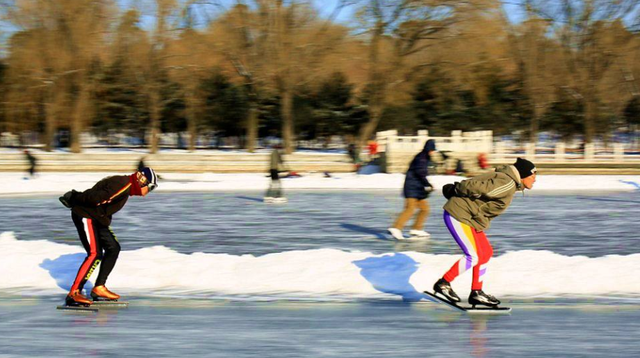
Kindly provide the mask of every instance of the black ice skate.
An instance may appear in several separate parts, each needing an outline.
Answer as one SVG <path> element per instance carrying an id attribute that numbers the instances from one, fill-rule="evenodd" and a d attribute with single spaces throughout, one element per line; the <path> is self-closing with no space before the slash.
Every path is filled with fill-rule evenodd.
<path id="1" fill-rule="evenodd" d="M 481 290 L 472 290 L 468 299 L 469 305 L 470 303 L 474 309 L 476 305 L 482 305 L 491 307 L 495 307 L 501 303 L 498 299 L 491 295 L 485 293 Z"/>
<path id="2" fill-rule="evenodd" d="M 451 287 L 449 282 L 442 278 L 441 279 L 437 281 L 434 285 L 433 289 L 435 293 L 439 293 L 452 302 L 460 302 L 461 300 L 459 296 L 455 293 Z"/>

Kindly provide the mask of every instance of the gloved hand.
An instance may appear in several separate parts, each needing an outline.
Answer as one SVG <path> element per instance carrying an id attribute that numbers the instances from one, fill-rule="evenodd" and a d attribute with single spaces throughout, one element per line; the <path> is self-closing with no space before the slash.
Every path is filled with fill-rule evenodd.
<path id="1" fill-rule="evenodd" d="M 430 193 L 434 191 L 434 190 L 433 186 L 429 184 L 429 185 L 425 187 L 425 191 L 428 193 Z"/>
<path id="2" fill-rule="evenodd" d="M 77 191 L 73 190 L 65 193 L 63 196 L 59 197 L 60 202 L 66 207 L 68 208 L 72 208 L 73 204 L 73 197 Z"/>
<path id="3" fill-rule="evenodd" d="M 457 186 L 460 182 L 456 182 L 453 184 L 447 184 L 443 186 L 442 191 L 446 199 L 449 199 L 454 196 L 459 196 L 458 189 L 457 191 Z"/>
<path id="4" fill-rule="evenodd" d="M 154 190 L 157 186 L 157 184 L 151 183 L 150 182 L 147 186 L 149 191 L 150 192 Z"/>

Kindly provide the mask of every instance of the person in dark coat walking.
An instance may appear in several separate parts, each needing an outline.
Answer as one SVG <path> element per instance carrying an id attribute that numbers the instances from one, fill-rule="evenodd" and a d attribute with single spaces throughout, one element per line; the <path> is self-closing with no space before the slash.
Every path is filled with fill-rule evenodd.
<path id="1" fill-rule="evenodd" d="M 66 193 L 59 199 L 61 203 L 72 211 L 72 219 L 77 229 L 81 242 L 87 253 L 87 256 L 81 265 L 66 298 L 66 306 L 88 306 L 93 302 L 82 294 L 83 287 L 98 264 L 100 264 L 100 270 L 93 289 L 90 294 L 94 300 L 118 300 L 120 296 L 112 292 L 105 287 L 105 283 L 117 260 L 120 250 L 120 245 L 110 227 L 112 216 L 124 206 L 130 196 L 145 196 L 157 186 L 157 176 L 151 168 L 143 168 L 143 171 L 137 171 L 131 175 L 123 175 L 107 177 L 98 182 L 91 188 L 83 192 L 73 190 Z"/>
<path id="2" fill-rule="evenodd" d="M 427 199 L 433 187 L 429 182 L 427 178 L 428 172 L 428 167 L 430 163 L 432 153 L 436 151 L 435 141 L 431 139 L 426 142 L 422 151 L 416 155 L 412 161 L 406 174 L 404 185 L 403 194 L 405 198 L 405 209 L 399 216 L 393 225 L 388 231 L 395 239 L 400 240 L 404 239 L 402 231 L 406 223 L 414 214 L 417 207 L 419 210 L 413 226 L 410 232 L 411 236 L 427 238 L 431 235 L 423 230 L 424 223 L 429 213 L 429 205 Z"/>
<path id="3" fill-rule="evenodd" d="M 24 153 L 29 164 L 29 171 L 30 177 L 34 177 L 35 176 L 37 160 L 36 159 L 29 151 L 29 150 L 24 149 Z"/>

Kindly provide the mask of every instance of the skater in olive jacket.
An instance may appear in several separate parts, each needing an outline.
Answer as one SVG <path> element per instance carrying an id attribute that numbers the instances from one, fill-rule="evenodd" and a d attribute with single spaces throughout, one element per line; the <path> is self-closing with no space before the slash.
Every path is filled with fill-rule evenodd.
<path id="1" fill-rule="evenodd" d="M 486 272 L 486 265 L 493 254 L 492 248 L 484 232 L 490 225 L 491 220 L 503 213 L 510 204 L 516 191 L 532 188 L 536 178 L 536 168 L 532 162 L 518 157 L 516 164 L 498 167 L 495 172 L 483 174 L 467 180 L 453 184 L 448 184 L 443 187 L 443 194 L 448 200 L 444 207 L 444 219 L 446 226 L 464 254 L 434 286 L 434 291 L 441 294 L 454 303 L 461 300 L 449 285 L 456 277 L 473 267 L 472 289 L 468 302 L 474 306 L 478 304 L 490 306 L 496 306 L 501 302 L 493 296 L 482 292 L 483 276 Z"/>

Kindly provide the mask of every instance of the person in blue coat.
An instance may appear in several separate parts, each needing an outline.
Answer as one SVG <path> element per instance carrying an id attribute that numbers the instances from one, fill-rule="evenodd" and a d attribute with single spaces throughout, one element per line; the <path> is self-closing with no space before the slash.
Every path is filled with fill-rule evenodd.
<path id="1" fill-rule="evenodd" d="M 428 174 L 428 167 L 430 163 L 432 153 L 436 151 L 435 141 L 431 139 L 425 143 L 423 150 L 414 157 L 407 171 L 404 184 L 403 194 L 405 198 L 405 209 L 399 216 L 393 225 L 388 231 L 395 239 L 400 240 L 404 239 L 402 231 L 408 220 L 413 216 L 416 209 L 419 209 L 418 213 L 410 233 L 411 236 L 425 238 L 431 235 L 423 230 L 424 224 L 429 212 L 429 205 L 427 199 L 433 187 L 429 182 L 427 178 Z"/>

